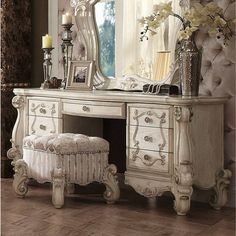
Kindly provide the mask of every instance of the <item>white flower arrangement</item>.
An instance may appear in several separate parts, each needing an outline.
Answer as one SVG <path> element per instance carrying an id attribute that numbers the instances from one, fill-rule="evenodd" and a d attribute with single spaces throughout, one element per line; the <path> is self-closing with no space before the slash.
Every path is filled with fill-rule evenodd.
<path id="1" fill-rule="evenodd" d="M 187 11 L 181 16 L 173 12 L 172 7 L 172 1 L 167 3 L 163 3 L 153 6 L 153 13 L 150 15 L 139 20 L 140 24 L 144 27 L 139 40 L 148 39 L 147 33 L 149 32 L 153 35 L 156 34 L 156 30 L 160 25 L 167 17 L 172 16 L 177 17 L 182 23 L 182 28 L 179 33 L 179 40 L 185 39 L 189 39 L 193 33 L 201 27 L 205 27 L 211 37 L 215 37 L 218 39 L 222 39 L 225 46 L 229 40 L 235 35 L 232 29 L 236 23 L 235 19 L 233 20 L 225 19 L 223 13 L 223 9 L 219 7 L 216 3 L 212 2 L 209 3 L 204 6 L 199 3 L 194 4 L 194 6 Z"/>

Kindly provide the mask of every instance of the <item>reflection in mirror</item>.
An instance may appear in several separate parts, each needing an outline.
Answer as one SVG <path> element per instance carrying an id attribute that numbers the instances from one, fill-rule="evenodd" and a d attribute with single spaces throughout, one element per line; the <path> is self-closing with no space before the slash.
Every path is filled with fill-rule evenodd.
<path id="1" fill-rule="evenodd" d="M 170 17 L 157 29 L 157 34 L 150 36 L 148 40 L 140 41 L 140 32 L 142 31 L 142 27 L 139 23 L 139 19 L 151 14 L 155 4 L 159 4 L 162 2 L 169 2 L 169 0 L 115 0 L 100 0 L 95 6 L 95 17 L 98 30 L 98 35 L 100 48 L 99 50 L 100 68 L 102 72 L 106 77 L 119 79 L 126 77 L 136 77 L 148 80 L 162 81 L 170 75 L 170 67 L 175 61 L 175 51 L 177 36 L 181 23 L 174 17 Z M 172 3 L 172 7 L 174 11 L 181 14 L 181 9 L 179 5 L 179 0 L 174 0 Z"/>
<path id="2" fill-rule="evenodd" d="M 100 46 L 100 53 L 99 55 L 101 71 L 103 72 L 103 74 L 110 78 L 114 78 L 115 76 L 115 0 L 111 0 L 109 1 L 101 1 L 95 5 L 95 9 L 96 19 L 98 31 L 98 35 Z"/>

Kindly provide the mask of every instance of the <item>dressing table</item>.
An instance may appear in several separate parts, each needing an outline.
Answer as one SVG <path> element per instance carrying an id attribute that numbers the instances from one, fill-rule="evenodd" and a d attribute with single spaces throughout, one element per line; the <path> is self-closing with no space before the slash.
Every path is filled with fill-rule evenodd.
<path id="1" fill-rule="evenodd" d="M 165 96 L 149 95 L 136 92 L 98 91 L 97 90 L 85 92 L 51 89 L 47 90 L 33 89 L 14 89 L 15 96 L 12 101 L 13 106 L 18 110 L 18 116 L 12 133 L 12 147 L 8 152 L 8 157 L 15 160 L 21 158 L 23 136 L 34 134 L 44 134 L 66 132 L 64 129 L 65 115 L 104 118 L 126 119 L 126 163 L 125 182 L 134 188 L 137 193 L 149 198 L 160 196 L 163 192 L 170 191 L 175 197 L 175 210 L 180 215 L 184 215 L 189 211 L 193 185 L 202 189 L 214 189 L 214 195 L 209 204 L 218 210 L 227 202 L 227 188 L 231 174 L 229 170 L 224 170 L 223 163 L 224 158 L 223 151 L 223 111 L 226 98 L 206 97 L 195 97 Z"/>

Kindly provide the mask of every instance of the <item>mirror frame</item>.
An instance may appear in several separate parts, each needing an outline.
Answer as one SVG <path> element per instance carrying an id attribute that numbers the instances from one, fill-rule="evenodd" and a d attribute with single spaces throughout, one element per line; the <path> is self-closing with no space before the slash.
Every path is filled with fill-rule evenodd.
<path id="1" fill-rule="evenodd" d="M 70 4 L 74 11 L 76 26 L 78 30 L 77 34 L 79 34 L 83 44 L 85 48 L 85 55 L 84 60 L 94 61 L 95 65 L 95 73 L 93 82 L 95 89 L 103 90 L 107 90 L 142 91 L 143 85 L 151 82 L 149 80 L 140 78 L 126 77 L 122 79 L 110 79 L 103 74 L 101 69 L 100 62 L 100 46 L 98 36 L 98 30 L 95 17 L 95 4 L 101 0 L 70 0 Z M 58 27 L 58 1 L 53 0 L 49 0 L 49 32 L 55 39 L 55 44 L 58 45 L 58 28 L 54 26 L 57 25 Z M 190 0 L 180 0 L 179 4 L 184 10 L 190 8 Z M 56 51 L 52 60 L 58 64 L 59 56 L 59 47 L 56 47 Z M 56 69 L 54 66 L 53 73 L 56 76 L 58 76 L 58 66 Z"/>

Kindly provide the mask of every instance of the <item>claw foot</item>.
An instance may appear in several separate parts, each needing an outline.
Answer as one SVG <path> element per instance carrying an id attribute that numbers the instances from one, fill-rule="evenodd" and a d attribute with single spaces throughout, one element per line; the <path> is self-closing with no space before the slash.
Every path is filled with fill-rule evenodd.
<path id="1" fill-rule="evenodd" d="M 15 171 L 13 183 L 13 188 L 16 194 L 21 197 L 24 197 L 28 191 L 27 180 L 28 180 L 27 173 L 27 167 L 28 169 L 27 163 L 22 159 L 20 159 L 16 161 L 11 162 L 14 167 L 14 171 Z"/>
<path id="2" fill-rule="evenodd" d="M 214 209 L 219 210 L 226 204 L 228 197 L 228 187 L 230 183 L 230 179 L 232 175 L 231 171 L 229 170 L 220 170 L 216 175 L 216 184 L 214 188 L 213 187 L 214 194 L 210 200 L 210 204 Z"/>
<path id="3" fill-rule="evenodd" d="M 117 179 L 117 174 L 116 176 L 117 170 L 117 169 L 115 165 L 111 164 L 112 165 L 107 166 L 105 170 L 104 171 L 103 177 L 102 181 L 105 186 L 106 186 L 106 190 L 103 195 L 106 200 L 108 204 L 111 204 L 118 200 L 120 196 L 120 191 Z"/>

